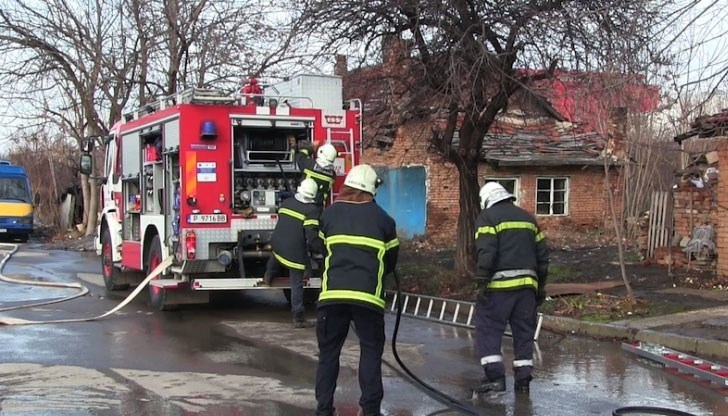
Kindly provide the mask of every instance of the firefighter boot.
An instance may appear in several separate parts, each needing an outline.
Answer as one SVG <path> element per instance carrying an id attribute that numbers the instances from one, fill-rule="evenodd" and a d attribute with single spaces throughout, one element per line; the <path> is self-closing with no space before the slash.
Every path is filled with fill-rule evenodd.
<path id="1" fill-rule="evenodd" d="M 530 392 L 530 382 L 532 378 L 533 377 L 528 377 L 523 379 L 517 380 L 515 380 L 514 385 L 514 390 L 516 393 L 520 393 L 527 394 Z"/>
<path id="2" fill-rule="evenodd" d="M 297 329 L 301 329 L 314 327 L 316 323 L 302 319 L 294 319 L 293 322 L 293 327 Z"/>
<path id="3" fill-rule="evenodd" d="M 271 287 L 271 280 L 272 280 L 267 274 L 265 275 L 264 275 L 260 282 L 257 283 L 257 286 L 260 287 Z"/>
<path id="4" fill-rule="evenodd" d="M 315 322 L 307 321 L 302 313 L 299 314 L 294 314 L 293 321 L 293 327 L 297 329 L 309 328 L 315 326 Z"/>
<path id="5" fill-rule="evenodd" d="M 500 377 L 492 380 L 486 377 L 485 377 L 480 380 L 480 385 L 475 389 L 477 393 L 498 392 L 502 392 L 506 390 L 506 384 L 505 377 Z"/>

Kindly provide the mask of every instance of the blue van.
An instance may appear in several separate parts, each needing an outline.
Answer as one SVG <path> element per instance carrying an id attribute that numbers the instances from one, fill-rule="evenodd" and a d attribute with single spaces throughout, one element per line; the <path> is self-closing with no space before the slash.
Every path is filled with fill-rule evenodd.
<path id="1" fill-rule="evenodd" d="M 23 242 L 26 242 L 33 230 L 33 206 L 32 191 L 29 179 L 24 168 L 6 161 L 0 161 L 0 238 L 7 239 L 11 239 L 16 238 Z"/>

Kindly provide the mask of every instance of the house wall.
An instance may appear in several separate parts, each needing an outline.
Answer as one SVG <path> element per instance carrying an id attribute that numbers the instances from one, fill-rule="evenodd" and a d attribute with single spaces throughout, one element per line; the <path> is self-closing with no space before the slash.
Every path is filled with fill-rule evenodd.
<path id="1" fill-rule="evenodd" d="M 457 225 L 457 218 L 459 214 L 458 192 L 459 186 L 456 168 L 453 164 L 445 161 L 436 153 L 427 151 L 430 130 L 421 126 L 410 125 L 398 128 L 397 137 L 391 149 L 385 151 L 374 148 L 365 149 L 362 159 L 366 163 L 376 166 L 383 166 L 396 167 L 414 165 L 425 166 L 427 175 L 426 183 L 428 195 L 426 221 L 426 236 L 429 240 L 442 243 L 454 242 Z"/>
<path id="2" fill-rule="evenodd" d="M 697 188 L 691 182 L 679 184 L 677 189 L 673 190 L 674 205 L 673 218 L 674 234 L 684 237 L 690 237 L 694 227 L 703 224 L 715 225 L 717 220 L 717 210 L 713 203 L 713 198 L 717 189 L 710 185 L 704 188 Z"/>
<path id="3" fill-rule="evenodd" d="M 611 213 L 609 209 L 609 197 L 605 188 L 604 168 L 600 166 L 583 167 L 579 166 L 545 167 L 514 167 L 494 169 L 482 164 L 480 177 L 491 176 L 520 177 L 520 183 L 518 205 L 533 214 L 536 210 L 536 198 L 537 178 L 543 176 L 564 176 L 569 178 L 568 216 L 537 216 L 537 219 L 544 230 L 566 227 L 602 227 L 606 224 L 611 222 Z M 615 173 L 610 176 L 611 189 L 615 197 L 615 207 L 621 207 L 622 199 L 622 194 L 619 178 Z"/>
<path id="4" fill-rule="evenodd" d="M 427 204 L 426 239 L 439 243 L 451 243 L 455 241 L 459 211 L 459 185 L 456 167 L 451 163 L 444 161 L 442 157 L 433 151 L 428 152 L 430 128 L 409 125 L 398 129 L 397 137 L 391 149 L 384 151 L 374 148 L 364 149 L 363 162 L 376 166 L 387 166 L 394 167 L 412 165 L 421 165 L 427 167 Z M 520 177 L 518 204 L 533 214 L 536 204 L 536 177 L 541 176 L 567 176 L 569 180 L 568 216 L 537 216 L 538 220 L 547 235 L 550 229 L 563 231 L 563 227 L 601 227 L 608 223 L 611 216 L 608 203 L 609 199 L 604 184 L 604 169 L 600 166 L 583 167 L 579 166 L 549 167 L 513 167 L 494 169 L 483 162 L 478 170 L 481 181 L 487 176 L 510 177 Z M 621 208 L 622 198 L 621 187 L 617 175 L 611 175 L 611 188 L 614 193 L 616 206 Z"/>
<path id="5" fill-rule="evenodd" d="M 717 250 L 717 275 L 721 277 L 728 277 L 728 139 L 723 139 L 718 147 L 718 158 L 719 156 L 718 167 L 719 171 L 718 176 L 718 183 L 716 192 L 717 212 L 716 248 Z"/>

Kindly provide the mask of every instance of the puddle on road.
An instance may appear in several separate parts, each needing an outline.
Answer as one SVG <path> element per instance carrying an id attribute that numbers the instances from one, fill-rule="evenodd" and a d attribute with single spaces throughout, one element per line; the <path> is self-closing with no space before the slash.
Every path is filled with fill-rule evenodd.
<path id="1" fill-rule="evenodd" d="M 70 366 L 46 366 L 34 364 L 0 364 L 0 413 L 9 415 L 60 416 L 93 415 L 97 416 L 138 415 L 170 416 L 183 415 L 215 416 L 244 415 L 291 415 L 308 413 L 315 405 L 312 390 L 292 388 L 273 378 L 213 374 L 209 373 L 175 373 L 120 369 L 102 371 Z"/>
<path id="2" fill-rule="evenodd" d="M 33 364 L 0 364 L 0 378 L 3 382 L 0 386 L 0 408 L 4 414 L 11 414 L 54 415 L 90 415 L 95 410 L 104 410 L 114 406 L 119 401 L 113 397 L 124 389 L 124 385 L 119 385 L 95 370 L 76 367 L 59 366 L 49 367 Z M 83 403 L 84 412 L 79 412 L 79 403 Z"/>

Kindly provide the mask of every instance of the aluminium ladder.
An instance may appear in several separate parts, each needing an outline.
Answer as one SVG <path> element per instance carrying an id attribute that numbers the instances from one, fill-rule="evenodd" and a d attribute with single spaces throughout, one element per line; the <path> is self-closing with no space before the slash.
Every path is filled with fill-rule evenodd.
<path id="1" fill-rule="evenodd" d="M 710 382 L 712 387 L 722 388 L 724 392 L 728 392 L 728 372 L 728 367 L 722 366 L 718 364 L 695 357 L 660 345 L 636 341 L 636 342 L 622 344 L 622 349 L 633 353 L 639 356 L 660 364 L 663 367 L 670 371 L 690 376 Z"/>
<path id="2" fill-rule="evenodd" d="M 401 293 L 402 301 L 402 314 L 409 317 L 455 326 L 471 329 L 474 329 L 475 309 L 475 303 L 473 302 L 454 300 L 423 295 L 407 293 Z M 390 304 L 389 308 L 391 312 L 395 312 L 397 308 L 397 291 L 387 291 L 385 294 L 385 300 Z M 534 341 L 538 341 L 539 336 L 543 320 L 543 314 L 538 313 L 536 329 L 534 333 Z M 512 336 L 509 328 L 505 335 Z"/>

